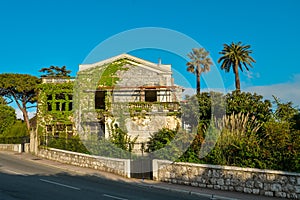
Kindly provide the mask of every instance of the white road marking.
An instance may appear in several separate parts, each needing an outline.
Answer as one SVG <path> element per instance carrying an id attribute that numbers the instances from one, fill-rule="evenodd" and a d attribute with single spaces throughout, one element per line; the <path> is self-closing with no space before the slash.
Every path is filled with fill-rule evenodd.
<path id="1" fill-rule="evenodd" d="M 52 184 L 64 187 L 76 190 L 80 190 L 80 188 L 75 187 L 63 184 L 56 182 L 43 179 L 40 179 L 40 181 L 41 181 Z"/>
<path id="2" fill-rule="evenodd" d="M 124 198 L 123 198 L 110 195 L 106 194 L 103 194 L 103 196 L 115 199 L 120 200 L 129 200 Z"/>

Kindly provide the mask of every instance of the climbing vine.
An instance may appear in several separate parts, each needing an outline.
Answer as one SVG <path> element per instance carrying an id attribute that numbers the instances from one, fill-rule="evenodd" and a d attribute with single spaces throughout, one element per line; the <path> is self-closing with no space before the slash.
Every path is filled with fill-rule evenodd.
<path id="1" fill-rule="evenodd" d="M 72 126 L 73 122 L 72 120 L 73 116 L 73 111 L 72 113 L 73 107 L 73 82 L 69 81 L 62 83 L 43 83 L 38 86 L 39 91 L 38 98 L 39 99 L 38 104 L 38 126 L 37 128 L 39 135 L 46 135 L 48 131 L 54 134 L 61 132 L 65 134 L 67 131 L 72 132 L 72 128 L 66 126 Z"/>

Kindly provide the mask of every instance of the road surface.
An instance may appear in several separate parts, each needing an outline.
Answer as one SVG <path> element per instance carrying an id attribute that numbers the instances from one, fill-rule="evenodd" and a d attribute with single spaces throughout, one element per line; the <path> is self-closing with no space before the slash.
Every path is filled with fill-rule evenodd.
<path id="1" fill-rule="evenodd" d="M 35 162 L 22 159 L 17 159 L 12 155 L 6 153 L 0 152 L 0 200 L 25 200 L 29 199 L 56 200 L 78 200 L 100 199 L 107 200 L 165 200 L 169 199 L 204 200 L 211 199 L 208 197 L 191 194 L 181 192 L 171 191 L 129 183 L 121 180 L 111 180 L 93 176 L 71 173 L 65 170 L 35 163 Z"/>

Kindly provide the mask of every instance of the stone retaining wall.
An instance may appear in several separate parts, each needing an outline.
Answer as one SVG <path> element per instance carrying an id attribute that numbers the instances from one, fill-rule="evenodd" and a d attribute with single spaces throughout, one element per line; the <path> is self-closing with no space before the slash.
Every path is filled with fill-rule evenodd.
<path id="1" fill-rule="evenodd" d="M 0 144 L 0 151 L 12 151 L 20 153 L 22 152 L 22 148 L 21 144 Z"/>
<path id="2" fill-rule="evenodd" d="M 37 155 L 40 157 L 64 163 L 82 167 L 91 168 L 116 174 L 126 177 L 130 178 L 130 160 L 128 159 L 120 159 L 95 156 L 79 153 L 68 151 L 51 148 L 46 148 L 48 149 L 39 149 Z"/>
<path id="3" fill-rule="evenodd" d="M 162 181 L 177 184 L 191 185 L 197 187 L 208 188 L 241 192 L 267 196 L 288 198 L 295 199 L 300 199 L 300 173 L 293 173 L 271 170 L 263 170 L 251 168 L 246 168 L 211 165 L 203 164 L 181 163 L 173 163 L 169 161 L 161 160 L 153 160 L 153 176 L 154 180 Z"/>

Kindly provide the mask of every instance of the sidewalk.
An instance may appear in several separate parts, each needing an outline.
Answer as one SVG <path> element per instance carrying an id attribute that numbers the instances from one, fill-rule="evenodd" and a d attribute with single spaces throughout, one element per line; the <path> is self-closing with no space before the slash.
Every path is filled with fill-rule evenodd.
<path id="1" fill-rule="evenodd" d="M 101 171 L 88 168 L 83 168 L 71 165 L 61 163 L 41 158 L 28 153 L 24 153 L 6 152 L 1 151 L 2 153 L 6 153 L 15 156 L 16 158 L 25 160 L 63 170 L 74 174 L 85 175 L 93 176 L 112 180 L 125 182 L 130 184 L 134 184 L 138 186 L 148 187 L 155 188 L 172 191 L 178 191 L 201 196 L 211 197 L 211 199 L 217 199 L 232 200 L 236 199 L 247 200 L 271 200 L 280 199 L 282 198 L 260 196 L 260 195 L 247 194 L 243 193 L 227 191 L 217 190 L 181 185 L 172 184 L 163 182 L 159 182 L 150 180 L 143 180 L 139 179 L 127 178 L 117 175 Z"/>

